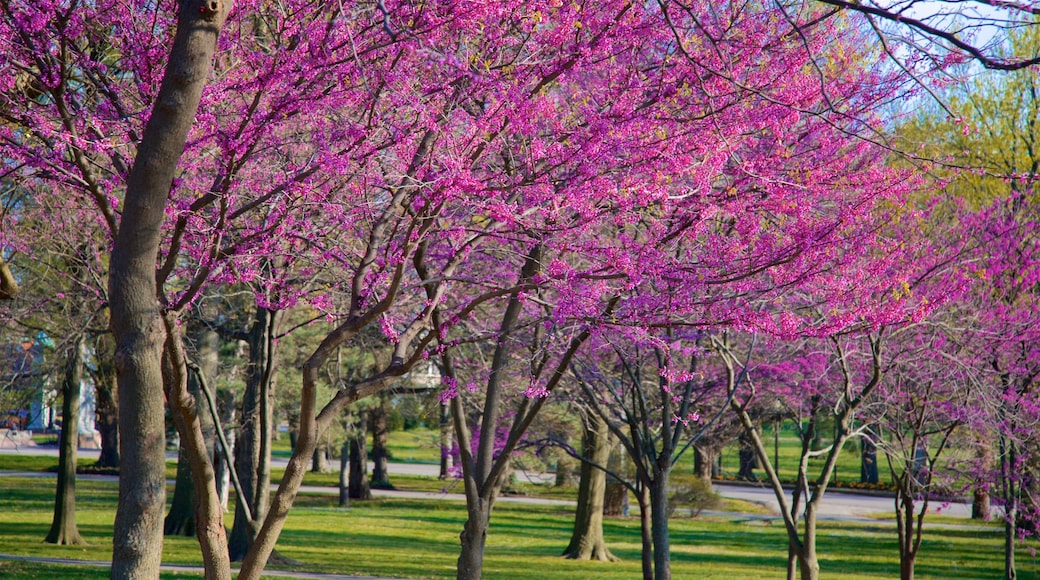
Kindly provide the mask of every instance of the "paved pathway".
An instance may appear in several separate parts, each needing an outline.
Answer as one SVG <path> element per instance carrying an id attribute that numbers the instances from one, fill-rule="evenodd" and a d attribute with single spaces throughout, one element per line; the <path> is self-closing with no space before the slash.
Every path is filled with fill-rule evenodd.
<path id="1" fill-rule="evenodd" d="M 844 492 L 832 489 L 827 491 L 822 501 L 818 514 L 819 520 L 858 521 L 877 521 L 877 517 L 882 514 L 894 516 L 893 498 Z M 722 496 L 757 503 L 765 506 L 774 513 L 779 513 L 779 505 L 771 488 L 717 483 L 713 486 Z M 391 462 L 389 466 L 390 474 L 433 476 L 438 475 L 438 466 L 429 464 Z M 390 497 L 435 498 L 464 501 L 462 493 L 413 492 L 373 490 L 373 494 L 379 497 Z M 933 502 L 931 509 L 938 513 L 962 517 L 970 517 L 970 504 L 957 502 L 945 503 Z M 57 448 L 50 446 L 29 446 L 16 449 L 0 449 L 0 454 L 57 455 Z M 547 505 L 563 505 L 571 503 L 564 500 L 549 500 L 534 498 L 506 496 L 499 501 Z M 552 479 L 552 474 L 519 472 L 518 476 L 534 482 L 543 482 Z M 336 493 L 330 488 L 306 486 L 300 491 L 318 493 Z M 96 457 L 98 452 L 94 450 L 79 450 L 80 457 Z M 274 466 L 285 467 L 287 459 L 276 457 L 271 460 Z M 175 461 L 176 453 L 167 456 Z"/>

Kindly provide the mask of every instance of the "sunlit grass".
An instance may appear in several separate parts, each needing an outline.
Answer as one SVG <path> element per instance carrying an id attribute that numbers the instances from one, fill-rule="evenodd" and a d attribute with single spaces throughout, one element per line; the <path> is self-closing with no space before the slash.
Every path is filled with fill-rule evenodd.
<path id="1" fill-rule="evenodd" d="M 402 578 L 452 578 L 459 547 L 458 535 L 466 515 L 463 503 L 454 501 L 389 499 L 354 503 L 347 510 L 335 506 L 336 497 L 301 494 L 277 547 L 282 554 L 301 561 L 300 571 L 378 575 Z M 605 524 L 606 541 L 623 562 L 612 564 L 567 561 L 558 556 L 570 537 L 573 508 L 498 503 L 493 517 L 485 561 L 485 577 L 530 580 L 549 578 L 627 579 L 639 576 L 639 524 L 637 518 L 608 518 Z M 111 532 L 116 496 L 115 482 L 79 481 L 77 521 L 90 547 L 62 547 L 41 543 L 51 519 L 53 489 L 40 480 L 0 478 L 0 553 L 106 561 L 111 557 Z M 782 578 L 785 562 L 785 536 L 779 522 L 744 518 L 702 518 L 675 518 L 671 526 L 674 578 Z M 894 529 L 890 524 L 857 525 L 822 522 L 819 544 L 823 577 L 847 579 L 899 577 Z M 1001 531 L 996 527 L 927 532 L 918 569 L 918 578 L 998 578 L 1002 569 Z M 0 561 L 0 576 L 7 578 L 103 578 L 105 572 L 77 568 L 72 576 L 53 566 Z M 198 543 L 190 538 L 167 538 L 164 549 L 164 563 L 198 564 Z M 1037 560 L 1026 547 L 1018 554 L 1020 578 L 1037 578 Z"/>

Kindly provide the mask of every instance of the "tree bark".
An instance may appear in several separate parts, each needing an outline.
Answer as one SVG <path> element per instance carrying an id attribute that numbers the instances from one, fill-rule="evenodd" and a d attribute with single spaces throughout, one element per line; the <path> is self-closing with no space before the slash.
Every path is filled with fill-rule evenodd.
<path id="1" fill-rule="evenodd" d="M 96 467 L 115 468 L 119 467 L 118 406 L 116 392 L 114 364 L 110 356 L 106 357 L 98 353 L 98 370 L 94 375 L 97 397 L 95 424 L 100 436 L 100 453 L 96 463 Z"/>
<path id="2" fill-rule="evenodd" d="M 605 466 L 608 462 L 611 450 L 609 428 L 606 422 L 601 419 L 598 414 L 593 413 L 588 416 L 583 435 L 583 454 L 588 460 L 581 463 L 577 505 L 574 527 L 570 542 L 562 554 L 569 559 L 609 561 L 618 560 L 606 546 L 603 534 L 603 514 L 606 485 L 606 472 L 592 465 Z"/>
<path id="3" fill-rule="evenodd" d="M 704 481 L 709 491 L 712 489 L 712 480 L 718 454 L 718 450 L 714 447 L 710 446 L 698 446 L 694 445 L 694 474 Z"/>
<path id="4" fill-rule="evenodd" d="M 0 256 L 0 300 L 11 300 L 19 293 L 19 287 L 17 281 L 5 260 Z"/>
<path id="5" fill-rule="evenodd" d="M 81 334 L 66 351 L 66 363 L 65 374 L 62 386 L 63 402 L 63 423 L 60 437 L 59 460 L 59 467 L 52 525 L 45 541 L 49 543 L 64 545 L 82 545 L 86 543 L 77 529 L 75 510 L 75 498 L 80 402 L 83 378 L 83 361 L 84 339 Z"/>
<path id="6" fill-rule="evenodd" d="M 861 438 L 861 471 L 860 482 L 874 484 L 878 483 L 879 479 L 879 474 L 877 458 L 877 446 L 874 437 L 874 431 L 868 428 Z"/>
<path id="7" fill-rule="evenodd" d="M 176 477 L 170 509 L 164 521 L 164 536 L 180 536 L 193 537 L 195 533 L 194 511 L 195 507 L 195 495 L 190 466 L 185 447 L 181 446 L 178 452 Z"/>
<path id="8" fill-rule="evenodd" d="M 165 408 L 162 387 L 162 361 L 165 333 L 158 298 L 155 262 L 160 250 L 161 230 L 170 188 L 212 64 L 219 33 L 231 5 L 229 0 L 183 0 L 179 12 L 177 29 L 163 79 L 145 128 L 127 184 L 119 230 L 115 236 L 109 270 L 110 325 L 116 344 L 121 469 L 118 503 L 114 526 L 111 578 L 158 579 L 162 550 L 162 528 L 165 503 Z"/>
<path id="9" fill-rule="evenodd" d="M 349 466 L 350 444 L 350 437 L 344 440 L 340 451 L 339 472 L 339 496 L 338 503 L 339 507 L 349 507 Z"/>
<path id="10" fill-rule="evenodd" d="M 326 473 L 330 471 L 328 464 L 328 446 L 325 442 L 316 447 L 312 455 L 312 462 L 311 471 L 315 473 Z"/>
<path id="11" fill-rule="evenodd" d="M 654 574 L 655 580 L 670 580 L 670 541 L 668 529 L 669 516 L 668 493 L 669 489 L 668 482 L 670 471 L 670 466 L 660 470 L 649 489 L 652 517 L 651 525 L 654 560 Z"/>
<path id="12" fill-rule="evenodd" d="M 177 473 L 171 506 L 164 523 L 164 535 L 194 537 L 196 524 L 194 514 L 196 503 L 196 492 L 192 475 L 187 445 L 182 444 L 178 451 Z M 217 337 L 216 332 L 205 327 L 195 326 L 192 330 L 197 348 L 197 358 L 200 371 L 208 377 L 215 376 L 217 365 Z M 213 461 L 216 435 L 214 419 L 207 408 L 196 404 L 196 413 L 205 442 L 207 456 Z M 200 389 L 197 377 L 193 374 L 188 375 L 188 391 L 196 401 L 200 400 Z M 213 463 L 214 472 L 219 464 Z"/>
<path id="13" fill-rule="evenodd" d="M 447 404 L 439 404 L 440 412 L 440 448 L 441 452 L 439 476 L 440 479 L 446 479 L 450 476 L 453 465 L 453 461 L 451 453 L 452 443 L 452 428 L 450 408 Z"/>
<path id="14" fill-rule="evenodd" d="M 371 489 L 369 481 L 367 468 L 368 460 L 366 440 L 366 433 L 363 427 L 365 423 L 362 419 L 356 422 L 357 432 L 349 441 L 349 470 L 348 493 L 350 499 L 357 499 L 366 500 L 371 499 Z"/>
<path id="15" fill-rule="evenodd" d="M 229 541 L 232 561 L 242 561 L 269 508 L 270 496 L 270 438 L 271 428 L 270 397 L 273 386 L 276 357 L 275 338 L 282 317 L 281 312 L 257 307 L 249 336 L 249 360 L 246 385 L 241 408 L 241 425 L 235 447 L 235 467 L 253 518 L 251 522 L 242 508 L 236 509 L 233 527 Z"/>
<path id="16" fill-rule="evenodd" d="M 379 401 L 369 412 L 369 430 L 371 431 L 373 444 L 371 458 L 373 462 L 373 470 L 371 486 L 377 489 L 393 489 L 388 472 L 389 448 L 388 450 L 389 416 L 386 407 L 387 403 L 381 395 Z"/>
<path id="17" fill-rule="evenodd" d="M 460 536 L 461 550 L 457 563 L 457 580 L 480 580 L 482 573 L 482 564 L 491 511 L 491 501 L 480 497 L 477 502 L 470 502 L 467 510 L 468 518 Z"/>
<path id="18" fill-rule="evenodd" d="M 654 580 L 653 536 L 651 508 L 650 503 L 649 490 L 644 487 L 637 495 L 640 512 L 641 536 L 641 559 L 643 578 L 645 580 Z"/>

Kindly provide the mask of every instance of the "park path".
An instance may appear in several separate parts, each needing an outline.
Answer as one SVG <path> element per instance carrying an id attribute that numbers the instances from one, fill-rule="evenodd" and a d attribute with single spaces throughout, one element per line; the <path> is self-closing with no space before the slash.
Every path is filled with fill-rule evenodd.
<path id="1" fill-rule="evenodd" d="M 872 522 L 883 522 L 882 515 L 894 519 L 894 506 L 892 497 L 845 492 L 831 489 L 827 491 L 822 500 L 818 516 L 821 521 Z M 756 503 L 764 506 L 773 513 L 779 513 L 779 505 L 772 490 L 764 485 L 739 485 L 715 482 L 714 487 L 722 496 Z M 375 497 L 396 497 L 422 499 L 438 499 L 464 501 L 462 493 L 452 493 L 454 486 L 447 482 L 448 493 L 411 492 L 388 490 L 372 490 Z M 437 476 L 439 469 L 437 465 L 417 463 L 403 463 L 391 462 L 388 469 L 391 475 Z M 969 518 L 971 511 L 970 504 L 962 502 L 932 502 L 932 513 Z M 24 446 L 17 449 L 0 449 L 1 454 L 48 455 L 57 456 L 57 446 Z M 570 501 L 511 496 L 504 496 L 498 501 L 542 505 L 574 505 Z M 517 476 L 532 482 L 553 481 L 553 474 L 521 472 Z M 305 486 L 300 490 L 310 493 L 338 493 L 334 488 Z M 79 456 L 88 458 L 97 456 L 97 450 L 80 449 Z M 284 467 L 288 461 L 284 458 L 273 457 L 272 466 Z M 168 455 L 172 461 L 176 459 L 176 453 Z"/>

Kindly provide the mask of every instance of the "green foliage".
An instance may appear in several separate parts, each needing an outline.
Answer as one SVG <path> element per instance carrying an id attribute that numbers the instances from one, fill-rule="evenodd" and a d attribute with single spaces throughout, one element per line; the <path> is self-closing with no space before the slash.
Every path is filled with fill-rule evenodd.
<path id="1" fill-rule="evenodd" d="M 674 517 L 688 514 L 692 517 L 697 517 L 705 510 L 715 510 L 722 506 L 723 498 L 713 490 L 711 483 L 699 477 L 688 474 L 673 474 L 669 482 L 671 493 L 669 499 L 669 509 Z"/>

